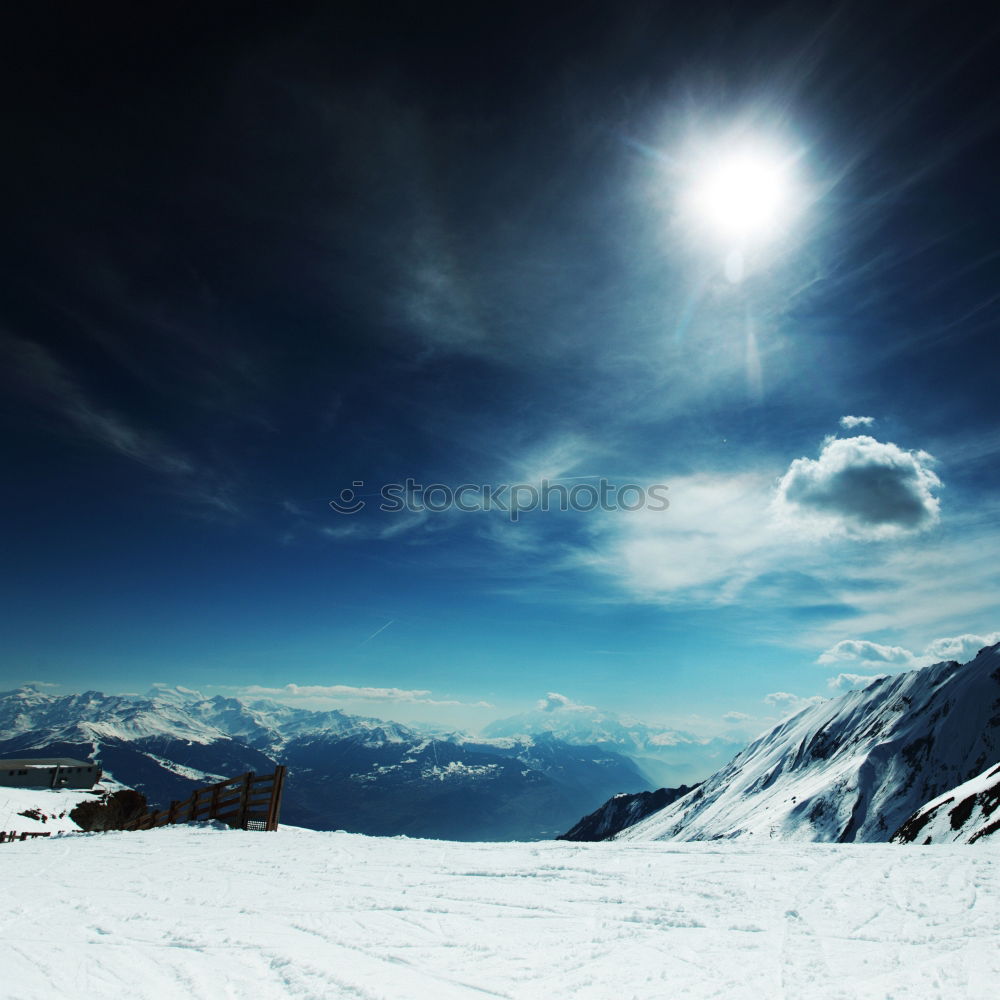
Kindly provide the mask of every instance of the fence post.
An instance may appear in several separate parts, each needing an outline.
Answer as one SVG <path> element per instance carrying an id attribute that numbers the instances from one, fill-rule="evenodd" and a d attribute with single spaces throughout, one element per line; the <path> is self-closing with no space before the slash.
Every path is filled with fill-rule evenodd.
<path id="1" fill-rule="evenodd" d="M 249 809 L 249 803 L 251 795 L 251 791 L 255 778 L 255 774 L 251 771 L 245 775 L 241 796 L 239 818 L 239 825 L 241 829 L 246 830 L 248 821 Z"/>
<path id="2" fill-rule="evenodd" d="M 277 831 L 279 818 L 281 801 L 286 772 L 286 767 L 282 765 L 277 765 L 274 774 L 266 827 L 266 831 Z"/>
<path id="3" fill-rule="evenodd" d="M 228 802 L 236 794 L 235 813 L 230 813 L 228 804 L 226 813 L 232 815 L 231 824 L 236 828 L 247 829 L 251 814 L 251 809 L 256 783 L 266 787 L 267 782 L 271 783 L 270 795 L 264 822 L 264 829 L 273 831 L 278 829 L 279 814 L 287 767 L 276 764 L 274 773 L 259 778 L 251 771 L 237 777 L 195 790 L 189 798 L 182 801 L 172 800 L 168 809 L 155 809 L 133 819 L 126 828 L 134 830 L 145 830 L 182 821 L 182 817 L 186 816 L 188 821 L 199 819 L 199 809 L 208 806 L 208 815 L 204 819 L 218 819 L 223 789 Z M 17 838 L 17 833 L 0 831 L 0 844 Z"/>

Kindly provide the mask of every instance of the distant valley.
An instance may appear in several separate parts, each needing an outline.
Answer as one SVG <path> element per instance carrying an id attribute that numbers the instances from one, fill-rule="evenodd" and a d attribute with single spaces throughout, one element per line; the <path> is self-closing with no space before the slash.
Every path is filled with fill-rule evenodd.
<path id="1" fill-rule="evenodd" d="M 181 689 L 157 688 L 144 697 L 107 695 L 94 691 L 56 698 L 30 686 L 0 695 L 0 756 L 66 756 L 100 760 L 113 779 L 144 792 L 152 802 L 162 805 L 185 798 L 195 787 L 250 770 L 265 774 L 279 762 L 289 766 L 282 821 L 321 830 L 341 829 L 359 833 L 471 840 L 553 838 L 609 795 L 652 788 L 655 783 L 631 758 L 606 745 L 579 745 L 546 732 L 516 737 L 471 738 L 462 734 L 434 735 L 379 719 L 297 709 L 269 701 L 248 702 Z"/>

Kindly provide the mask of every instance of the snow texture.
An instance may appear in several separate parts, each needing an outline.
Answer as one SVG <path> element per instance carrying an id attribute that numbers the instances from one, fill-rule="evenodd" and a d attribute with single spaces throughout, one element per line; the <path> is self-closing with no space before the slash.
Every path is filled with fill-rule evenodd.
<path id="1" fill-rule="evenodd" d="M 95 801 L 98 797 L 90 791 L 75 789 L 13 788 L 0 786 L 0 830 L 7 832 L 26 833 L 51 833 L 80 830 L 77 824 L 69 818 L 69 814 L 80 802 Z M 106 786 L 100 785 L 97 790 L 103 791 Z M 24 811 L 34 815 L 23 816 Z"/>
<path id="2" fill-rule="evenodd" d="M 1000 922 L 1000 857 L 995 848 L 944 846 L 912 851 L 893 846 L 748 843 L 453 843 L 283 829 L 274 835 L 177 826 L 143 833 L 79 834 L 0 847 L 0 905 L 5 949 L 0 992 L 12 1000 L 86 996 L 158 1000 L 316 998 L 327 1000 L 473 1000 L 479 998 L 634 1000 L 724 998 L 728 1000 L 917 1000 L 994 997 L 1000 966 L 995 930 Z"/>

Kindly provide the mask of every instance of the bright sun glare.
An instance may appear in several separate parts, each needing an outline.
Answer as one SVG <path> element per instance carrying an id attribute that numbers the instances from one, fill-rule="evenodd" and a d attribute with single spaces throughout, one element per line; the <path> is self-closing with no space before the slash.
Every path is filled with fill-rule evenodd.
<path id="1" fill-rule="evenodd" d="M 701 221 L 722 237 L 740 242 L 765 238 L 773 234 L 787 218 L 791 203 L 788 165 L 776 157 L 757 152 L 741 152 L 724 156 L 707 164 L 691 191 L 691 206 Z"/>

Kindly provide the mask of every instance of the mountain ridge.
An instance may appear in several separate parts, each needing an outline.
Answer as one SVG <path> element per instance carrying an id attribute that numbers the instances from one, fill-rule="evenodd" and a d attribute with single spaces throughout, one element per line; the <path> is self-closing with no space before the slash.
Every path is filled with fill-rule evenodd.
<path id="1" fill-rule="evenodd" d="M 653 726 L 589 706 L 574 704 L 550 694 L 536 709 L 491 722 L 482 731 L 489 738 L 525 738 L 548 732 L 560 739 L 572 743 L 607 747 L 630 757 L 660 785 L 676 785 L 701 781 L 748 743 L 746 739 L 731 737 L 700 738 L 691 733 L 666 727 Z"/>
<path id="2" fill-rule="evenodd" d="M 983 649 L 965 666 L 950 660 L 875 681 L 863 689 L 805 708 L 757 739 L 693 792 L 617 835 L 624 840 L 697 840 L 745 837 L 833 842 L 885 842 L 915 810 L 1000 761 L 1000 643 Z"/>
<path id="3" fill-rule="evenodd" d="M 195 787 L 250 770 L 266 774 L 279 760 L 290 768 L 283 809 L 285 822 L 311 827 L 381 835 L 403 834 L 459 839 L 536 839 L 553 837 L 599 800 L 617 792 L 647 789 L 654 784 L 632 760 L 606 747 L 572 746 L 548 734 L 518 739 L 478 739 L 457 733 L 445 738 L 393 722 L 338 712 L 314 712 L 265 701 L 250 702 L 219 696 L 209 698 L 185 688 L 158 688 L 146 695 L 104 695 L 97 691 L 56 697 L 30 687 L 0 694 L 0 755 L 51 754 L 99 759 L 111 778 L 142 791 L 157 805 L 186 797 Z"/>

